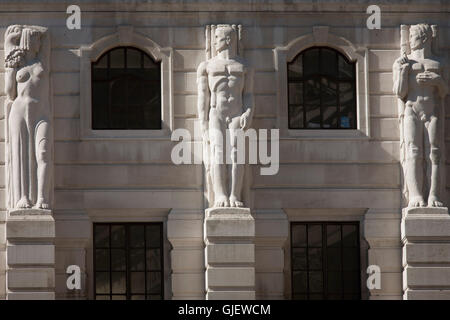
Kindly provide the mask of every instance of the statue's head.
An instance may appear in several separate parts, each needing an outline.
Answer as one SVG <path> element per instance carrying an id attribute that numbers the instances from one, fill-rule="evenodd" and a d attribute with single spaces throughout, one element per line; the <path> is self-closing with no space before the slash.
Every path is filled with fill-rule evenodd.
<path id="1" fill-rule="evenodd" d="M 410 33 L 409 38 L 410 46 L 412 50 L 416 50 L 421 49 L 431 42 L 433 34 L 431 27 L 427 24 L 418 24 L 410 27 Z"/>
<path id="2" fill-rule="evenodd" d="M 12 25 L 7 28 L 5 35 L 5 67 L 18 67 L 23 65 L 26 56 L 33 57 L 39 52 L 40 44 L 40 39 L 42 32 L 36 28 L 25 26 L 16 25 Z"/>
<path id="3" fill-rule="evenodd" d="M 219 25 L 216 27 L 215 34 L 215 48 L 217 52 L 219 52 L 223 50 L 228 48 L 236 50 L 237 46 L 237 42 L 236 31 L 229 25 Z"/>

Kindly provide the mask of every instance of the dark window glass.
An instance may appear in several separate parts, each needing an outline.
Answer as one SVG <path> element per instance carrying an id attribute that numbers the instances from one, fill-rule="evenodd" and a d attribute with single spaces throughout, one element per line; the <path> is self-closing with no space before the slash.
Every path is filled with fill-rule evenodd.
<path id="1" fill-rule="evenodd" d="M 136 48 L 130 47 L 119 47 L 110 50 L 101 56 L 97 61 L 92 63 L 92 129 L 99 130 L 105 129 L 126 130 L 161 129 L 161 80 L 160 63 L 155 61 L 144 52 Z"/>
<path id="2" fill-rule="evenodd" d="M 95 300 L 115 300 L 138 299 L 159 300 L 163 299 L 163 270 L 162 223 L 154 223 L 135 224 L 131 223 L 119 224 L 115 223 L 111 224 L 94 224 L 94 248 Z"/>
<path id="3" fill-rule="evenodd" d="M 356 129 L 356 86 L 355 63 L 347 60 L 342 54 L 335 50 L 323 47 L 313 47 L 302 52 L 288 64 L 288 105 L 289 129 Z"/>
<path id="4" fill-rule="evenodd" d="M 359 224 L 355 222 L 329 222 L 323 223 L 314 222 L 310 223 L 291 223 L 291 250 L 292 288 L 292 298 L 302 300 L 308 299 L 312 300 L 325 299 L 329 300 L 344 299 L 360 299 L 360 268 L 359 235 Z"/>

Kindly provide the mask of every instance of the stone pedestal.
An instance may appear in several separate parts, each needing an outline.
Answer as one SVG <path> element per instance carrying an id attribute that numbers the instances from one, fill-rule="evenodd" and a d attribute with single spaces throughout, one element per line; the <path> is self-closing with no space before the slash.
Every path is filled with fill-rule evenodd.
<path id="1" fill-rule="evenodd" d="M 447 208 L 404 208 L 401 226 L 401 233 L 403 245 L 403 281 L 404 299 L 410 300 L 423 299 L 450 299 L 450 216 Z"/>
<path id="2" fill-rule="evenodd" d="M 31 299 L 35 300 L 40 299 L 55 299 L 55 249 L 54 245 L 55 231 L 55 224 L 51 210 L 25 209 L 27 210 L 9 210 L 6 225 L 7 255 L 7 299 L 12 300 Z"/>
<path id="3" fill-rule="evenodd" d="M 204 229 L 206 276 L 206 300 L 251 300 L 255 299 L 255 247 L 254 243 L 255 235 L 255 221 L 248 208 L 211 208 L 206 210 L 205 214 Z"/>

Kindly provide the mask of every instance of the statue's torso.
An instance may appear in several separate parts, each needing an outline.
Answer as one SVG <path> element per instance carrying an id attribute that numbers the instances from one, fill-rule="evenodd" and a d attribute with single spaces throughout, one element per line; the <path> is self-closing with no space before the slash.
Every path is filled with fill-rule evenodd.
<path id="1" fill-rule="evenodd" d="M 410 67 L 408 85 L 409 89 L 408 91 L 407 104 L 405 105 L 412 107 L 415 113 L 422 119 L 427 119 L 436 113 L 436 108 L 439 104 L 438 98 L 436 94 L 436 86 L 430 85 L 431 84 L 418 83 L 416 78 L 418 74 L 428 71 L 433 73 L 440 74 L 440 65 L 439 61 L 428 59 L 419 59 L 421 60 L 411 59 L 410 62 Z"/>
<path id="2" fill-rule="evenodd" d="M 11 112 L 26 112 L 28 118 L 40 118 L 49 112 L 48 94 L 49 94 L 48 82 L 44 78 L 48 76 L 42 66 L 41 62 L 36 62 L 36 63 L 25 66 L 18 70 L 16 75 L 17 87 L 17 97 L 14 101 Z"/>
<path id="3" fill-rule="evenodd" d="M 217 110 L 222 117 L 234 117 L 242 114 L 242 96 L 244 85 L 246 69 L 243 64 L 235 60 L 225 60 L 215 58 L 209 62 L 207 68 L 208 78 L 208 82 L 211 93 L 211 107 Z"/>

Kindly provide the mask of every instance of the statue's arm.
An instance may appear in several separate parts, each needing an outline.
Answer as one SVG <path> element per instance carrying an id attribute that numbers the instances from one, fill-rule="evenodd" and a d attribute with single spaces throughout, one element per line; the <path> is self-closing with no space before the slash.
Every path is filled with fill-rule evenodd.
<path id="1" fill-rule="evenodd" d="M 409 67 L 409 63 L 404 63 L 404 57 L 397 59 L 393 66 L 393 70 L 394 84 L 393 91 L 396 96 L 403 100 L 406 98 L 408 91 L 408 85 Z"/>
<path id="2" fill-rule="evenodd" d="M 443 75 L 439 78 L 438 87 L 438 91 L 441 98 L 445 98 L 448 93 L 449 93 L 448 82 L 448 73 L 445 71 L 449 69 L 444 67 L 441 70 L 441 75 Z"/>
<path id="3" fill-rule="evenodd" d="M 14 101 L 17 96 L 16 73 L 17 69 L 13 68 L 6 68 L 5 77 L 5 88 L 6 94 L 8 99 L 12 101 L 13 99 Z"/>
<path id="4" fill-rule="evenodd" d="M 207 66 L 206 62 L 202 62 L 199 66 L 197 70 L 197 75 L 198 97 L 198 116 L 200 120 L 202 128 L 202 132 L 206 131 L 208 127 L 207 122 L 208 124 L 208 116 L 210 100 L 210 96 L 208 84 L 208 76 L 206 66 Z"/>
<path id="5" fill-rule="evenodd" d="M 249 127 L 253 118 L 254 110 L 255 106 L 254 105 L 254 71 L 252 68 L 248 68 L 246 73 L 245 76 L 245 81 L 243 93 L 243 108 L 244 114 L 246 117 L 247 122 L 245 126 L 243 127 Z"/>

